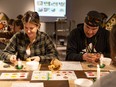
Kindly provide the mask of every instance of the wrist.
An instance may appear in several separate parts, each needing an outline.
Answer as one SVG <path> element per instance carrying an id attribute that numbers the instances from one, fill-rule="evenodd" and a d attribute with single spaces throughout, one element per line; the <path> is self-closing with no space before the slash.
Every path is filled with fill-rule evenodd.
<path id="1" fill-rule="evenodd" d="M 88 53 L 83 53 L 82 55 L 82 59 L 85 60 L 86 60 L 86 54 Z"/>

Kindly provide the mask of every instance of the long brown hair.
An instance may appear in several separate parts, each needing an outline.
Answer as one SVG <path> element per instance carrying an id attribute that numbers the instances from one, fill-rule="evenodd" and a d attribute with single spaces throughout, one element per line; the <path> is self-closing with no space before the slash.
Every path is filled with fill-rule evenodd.
<path id="1" fill-rule="evenodd" d="M 40 24 L 40 20 L 39 15 L 37 12 L 33 11 L 28 11 L 24 14 L 23 21 L 25 23 L 30 22 L 36 24 L 36 25 Z"/>
<path id="2" fill-rule="evenodd" d="M 111 53 L 111 57 L 113 61 L 113 64 L 116 65 L 116 24 L 114 25 L 113 26 L 110 33 L 110 41 Z"/>

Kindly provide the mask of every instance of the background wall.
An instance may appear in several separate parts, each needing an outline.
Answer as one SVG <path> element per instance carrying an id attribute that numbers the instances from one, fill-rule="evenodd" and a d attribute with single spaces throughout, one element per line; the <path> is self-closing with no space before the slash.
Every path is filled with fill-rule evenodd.
<path id="1" fill-rule="evenodd" d="M 106 13 L 109 17 L 114 13 L 116 13 L 116 1 L 114 0 L 67 0 L 67 18 L 73 20 L 75 20 L 77 24 L 78 23 L 83 22 L 84 19 L 88 11 L 93 10 L 97 10 L 97 11 Z"/>
<path id="2" fill-rule="evenodd" d="M 26 11 L 30 10 L 34 10 L 34 4 L 33 0 L 0 0 L 0 11 L 6 13 L 7 14 L 9 18 L 16 18 L 16 16 L 20 14 L 24 14 Z"/>
<path id="3" fill-rule="evenodd" d="M 116 0 L 67 0 L 67 19 L 69 20 L 73 20 L 71 21 L 75 23 L 73 24 L 72 28 L 76 27 L 76 24 L 83 22 L 84 19 L 88 11 L 93 10 L 98 10 L 98 11 L 106 13 L 109 17 L 114 13 L 116 13 Z M 7 14 L 9 18 L 16 18 L 16 16 L 20 14 L 24 14 L 27 10 L 34 10 L 34 1 L 32 0 L 0 0 L 0 12 L 3 12 Z M 42 24 L 42 26 L 45 25 L 47 26 L 42 28 L 45 28 L 46 28 L 46 33 L 47 32 L 49 33 L 47 34 L 52 34 L 52 33 L 54 30 L 54 24 L 52 23 L 48 23 L 46 24 Z M 45 29 L 42 29 L 44 30 L 45 30 Z"/>

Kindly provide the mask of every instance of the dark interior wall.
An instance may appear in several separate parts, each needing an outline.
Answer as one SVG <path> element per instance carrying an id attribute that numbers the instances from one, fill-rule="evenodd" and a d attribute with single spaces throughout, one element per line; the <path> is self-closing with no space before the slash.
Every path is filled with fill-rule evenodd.
<path id="1" fill-rule="evenodd" d="M 82 22 L 83 22 L 83 20 L 87 12 L 91 10 L 98 10 L 98 11 L 106 13 L 109 17 L 110 16 L 114 13 L 116 13 L 116 0 L 67 0 L 67 18 L 71 20 L 75 20 L 77 23 Z M 0 0 L 0 11 L 4 12 L 11 18 L 15 18 L 18 14 L 22 14 L 28 10 L 34 10 L 34 1 L 32 0 Z"/>
<path id="2" fill-rule="evenodd" d="M 93 10 L 97 10 L 97 11 L 106 13 L 109 17 L 114 13 L 116 13 L 116 0 L 67 0 L 67 18 L 73 20 L 75 20 L 77 24 L 78 23 L 83 22 L 84 19 L 88 11 Z"/>

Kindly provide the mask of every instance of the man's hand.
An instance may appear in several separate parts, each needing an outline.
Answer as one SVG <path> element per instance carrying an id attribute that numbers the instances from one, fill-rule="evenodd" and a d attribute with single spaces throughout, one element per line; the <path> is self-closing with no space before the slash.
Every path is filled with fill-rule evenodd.
<path id="1" fill-rule="evenodd" d="M 101 54 L 97 53 L 87 53 L 83 54 L 82 58 L 83 56 L 83 60 L 87 61 L 88 62 L 96 63 L 99 59 Z"/>

